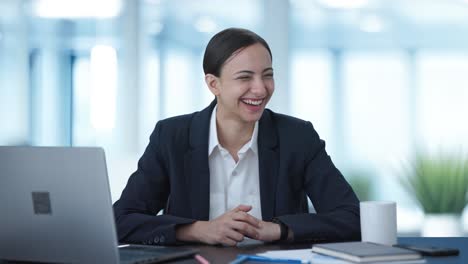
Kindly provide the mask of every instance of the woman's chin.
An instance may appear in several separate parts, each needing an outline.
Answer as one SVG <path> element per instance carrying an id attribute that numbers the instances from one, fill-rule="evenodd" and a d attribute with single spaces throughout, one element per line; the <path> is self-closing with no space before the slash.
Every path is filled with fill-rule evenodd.
<path id="1" fill-rule="evenodd" d="M 258 111 L 253 113 L 252 112 L 244 114 L 242 117 L 243 121 L 249 123 L 254 123 L 260 120 L 261 117 L 263 113 L 263 108 L 262 111 Z"/>

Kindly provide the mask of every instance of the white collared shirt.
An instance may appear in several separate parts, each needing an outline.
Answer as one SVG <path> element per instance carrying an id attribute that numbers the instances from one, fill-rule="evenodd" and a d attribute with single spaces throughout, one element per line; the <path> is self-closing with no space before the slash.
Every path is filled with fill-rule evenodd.
<path id="1" fill-rule="evenodd" d="M 258 146 L 257 148 L 258 126 L 258 120 L 255 125 L 251 140 L 244 145 L 238 152 L 239 161 L 237 163 L 226 149 L 221 146 L 218 140 L 216 121 L 216 114 L 217 106 L 215 106 L 211 116 L 208 153 L 209 159 L 210 181 L 210 201 L 209 220 L 213 219 L 236 207 L 241 204 L 250 205 L 254 208 L 248 213 L 258 219 L 262 219 L 260 198 L 259 175 Z"/>

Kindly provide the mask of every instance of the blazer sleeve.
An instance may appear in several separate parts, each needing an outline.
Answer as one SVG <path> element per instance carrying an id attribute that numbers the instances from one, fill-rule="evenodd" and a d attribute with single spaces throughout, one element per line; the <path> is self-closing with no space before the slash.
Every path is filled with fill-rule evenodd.
<path id="1" fill-rule="evenodd" d="M 120 198 L 113 206 L 119 243 L 154 244 L 162 245 L 171 244 L 176 244 L 175 229 L 177 225 L 193 223 L 196 220 L 167 215 L 156 215 L 161 209 L 165 208 L 168 198 L 170 190 L 170 183 L 169 176 L 165 167 L 164 157 L 161 154 L 160 146 L 161 122 L 158 122 L 150 138 L 150 142 L 143 155 L 139 160 L 137 169 L 130 177 L 124 190 Z"/>
<path id="2" fill-rule="evenodd" d="M 304 169 L 303 179 L 304 189 L 311 200 L 316 210 L 316 213 L 311 213 L 288 215 L 276 217 L 292 229 L 294 236 L 294 241 L 323 242 L 355 240 L 360 240 L 360 220 L 359 201 L 353 190 L 333 163 L 325 149 L 325 142 L 321 140 L 310 122 L 305 122 L 305 144 L 306 149 L 304 157 Z"/>

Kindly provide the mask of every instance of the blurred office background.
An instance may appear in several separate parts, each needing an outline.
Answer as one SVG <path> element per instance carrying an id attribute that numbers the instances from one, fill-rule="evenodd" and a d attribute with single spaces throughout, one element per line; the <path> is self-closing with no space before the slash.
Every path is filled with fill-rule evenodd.
<path id="1" fill-rule="evenodd" d="M 205 46 L 214 33 L 227 27 L 242 27 L 250 29 L 265 37 L 272 47 L 275 72 L 276 91 L 270 106 L 273 110 L 310 120 L 326 142 L 328 151 L 337 165 L 350 181 L 360 178 L 367 199 L 398 201 L 398 226 L 400 234 L 418 234 L 424 215 L 415 202 L 403 189 L 397 179 L 402 173 L 401 167 L 418 151 L 430 152 L 442 150 L 465 153 L 468 141 L 468 0 L 238 0 L 234 1 L 204 0 L 0 0 L 0 145 L 102 146 L 106 150 L 113 201 L 118 198 L 146 145 L 156 122 L 160 119 L 203 109 L 213 98 L 203 82 L 202 59 Z M 466 209 L 463 215 L 465 230 L 468 229 Z"/>

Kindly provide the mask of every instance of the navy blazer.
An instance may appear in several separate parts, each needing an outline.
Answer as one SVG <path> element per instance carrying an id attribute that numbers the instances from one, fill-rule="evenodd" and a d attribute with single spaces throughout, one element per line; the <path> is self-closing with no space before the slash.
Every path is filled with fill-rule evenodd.
<path id="1" fill-rule="evenodd" d="M 259 121 L 258 138 L 259 176 L 262 219 L 269 222 L 274 216 L 293 230 L 295 241 L 319 242 L 353 240 L 360 239 L 360 224 L 359 201 L 352 189 L 332 162 L 325 150 L 325 142 L 321 140 L 310 122 L 273 112 L 267 108 Z M 176 225 L 192 223 L 197 220 L 209 220 L 209 170 L 208 153 L 210 117 L 216 103 L 215 99 L 209 106 L 200 112 L 170 118 L 158 122 L 150 138 L 150 142 L 138 163 L 138 168 L 131 176 L 120 198 L 114 205 L 114 209 L 119 240 L 123 243 L 134 243 L 163 245 L 176 243 L 175 230 Z M 308 213 L 306 195 L 310 198 L 317 213 Z M 165 209 L 163 215 L 156 215 L 161 209 Z"/>

